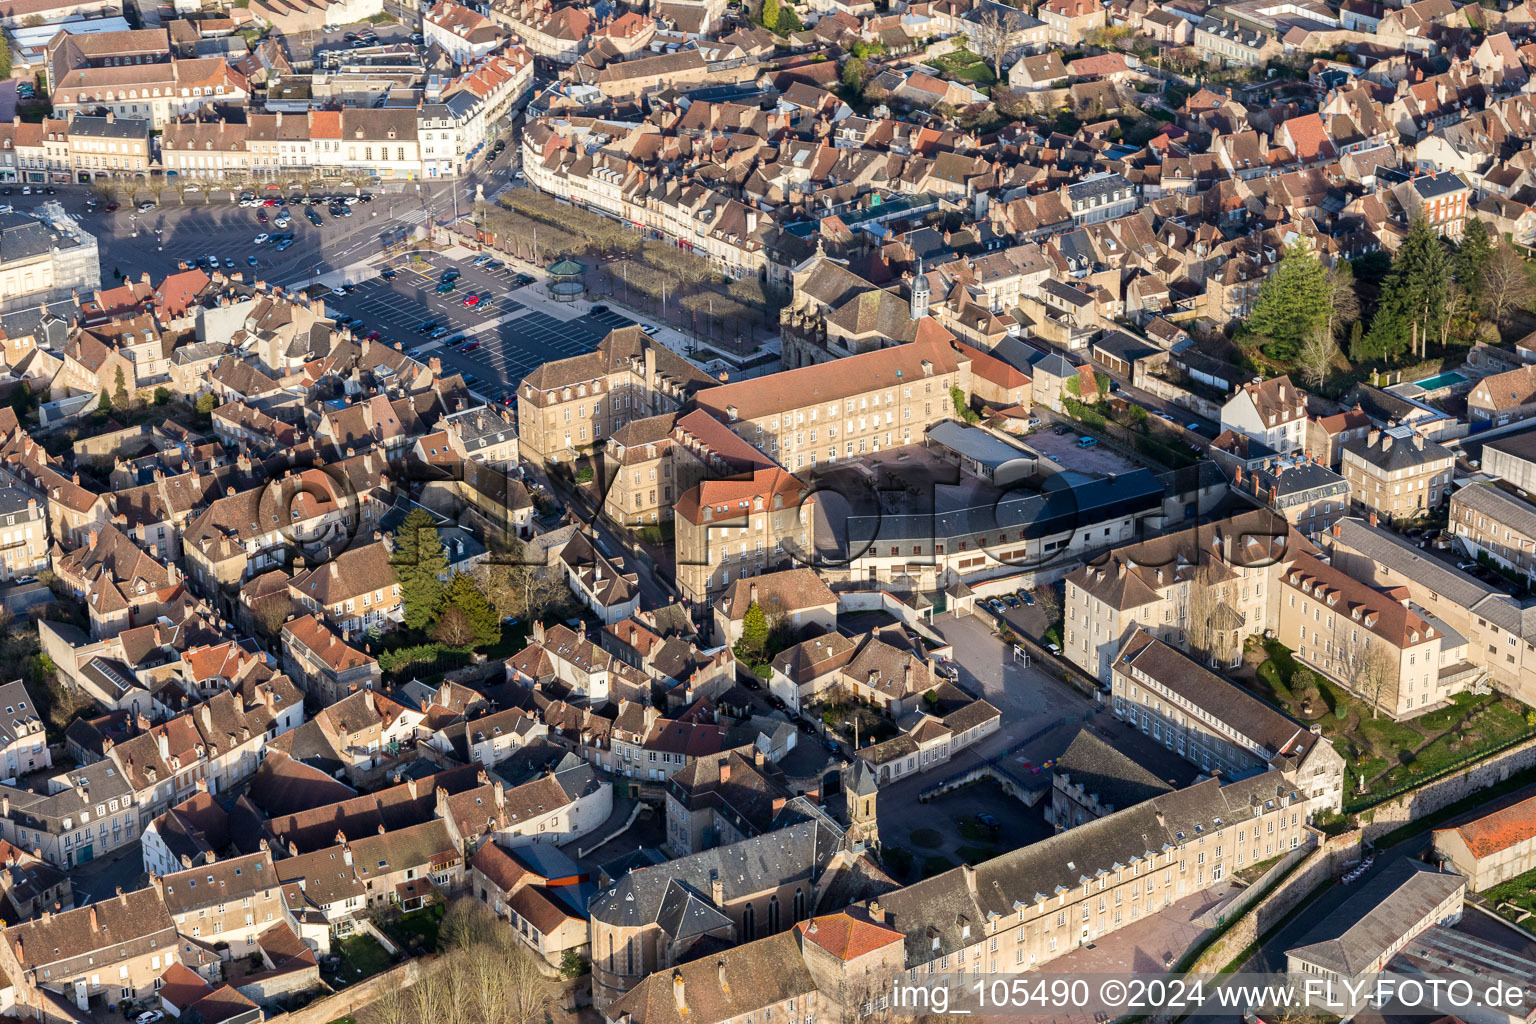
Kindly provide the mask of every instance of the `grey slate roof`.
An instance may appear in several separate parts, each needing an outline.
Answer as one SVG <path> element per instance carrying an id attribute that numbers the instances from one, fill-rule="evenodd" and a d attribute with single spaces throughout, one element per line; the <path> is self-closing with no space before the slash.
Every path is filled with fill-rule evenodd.
<path id="1" fill-rule="evenodd" d="M 1536 537 L 1536 507 L 1494 483 L 1479 482 L 1468 485 L 1455 492 L 1457 502 L 1500 525 L 1526 537 Z"/>
<path id="2" fill-rule="evenodd" d="M 1374 434 L 1348 442 L 1340 449 L 1385 472 L 1391 472 L 1419 467 L 1429 463 L 1455 460 L 1450 450 L 1432 441 L 1422 441 L 1422 447 L 1415 443 L 1418 435 L 1409 427 L 1392 427 L 1380 432 L 1375 445 L 1370 444 Z"/>
<path id="3" fill-rule="evenodd" d="M 1349 979 L 1377 969 L 1377 961 L 1431 913 L 1440 904 L 1465 887 L 1466 881 L 1462 875 L 1441 873 L 1415 861 L 1405 860 L 1393 864 L 1346 900 L 1287 954 Z"/>
<path id="4" fill-rule="evenodd" d="M 66 237 L 42 220 L 19 213 L 2 213 L 0 217 L 0 262 L 6 263 L 24 260 L 49 253 L 55 248 L 71 248 L 77 244 L 75 240 Z"/>
<path id="5" fill-rule="evenodd" d="M 1097 736 L 1085 730 L 1080 730 L 1067 749 L 1057 760 L 1053 769 L 1054 775 L 1067 777 L 1070 783 L 1082 786 L 1086 793 L 1094 796 L 1105 807 L 1116 810 L 1123 809 L 1172 790 L 1171 786 Z"/>
<path id="6" fill-rule="evenodd" d="M 1166 794 L 1035 843 L 1008 852 L 972 868 L 960 867 L 879 897 L 888 925 L 906 934 L 906 964 L 919 965 L 975 942 L 989 913 L 1013 917 L 1021 905 L 1033 905 L 1063 889 L 1079 888 L 1098 871 L 1139 862 L 1197 837 L 1196 826 L 1212 828 L 1216 817 L 1228 821 L 1252 815 L 1254 806 L 1290 804 L 1302 800 L 1280 771 L 1270 771 L 1223 786 L 1214 778 Z M 965 926 L 971 927 L 971 939 L 961 938 Z"/>
<path id="7" fill-rule="evenodd" d="M 1114 670 L 1125 674 L 1134 667 L 1170 691 L 1183 697 L 1192 707 L 1204 710 L 1215 720 L 1226 725 L 1250 744 L 1263 750 L 1267 756 L 1262 757 L 1255 751 L 1255 757 L 1266 760 L 1282 753 L 1298 757 L 1318 741 L 1306 727 L 1205 668 L 1175 649 L 1137 627 L 1116 659 Z"/>
<path id="8" fill-rule="evenodd" d="M 1459 606 L 1470 608 L 1496 592 L 1478 579 L 1426 554 L 1404 538 L 1384 528 L 1370 525 L 1365 519 L 1350 517 L 1337 521 L 1337 543 L 1377 562 L 1399 575 L 1416 581 Z"/>
<path id="9" fill-rule="evenodd" d="M 724 902 L 728 903 L 764 888 L 772 880 L 806 879 L 807 889 L 816 884 L 838 854 L 846 851 L 846 836 L 828 819 L 822 816 L 735 843 L 687 856 L 658 867 L 633 870 L 594 897 L 588 907 L 591 918 L 615 925 L 637 926 L 660 921 L 664 908 L 675 910 L 681 897 L 673 890 L 679 885 L 691 891 L 706 903 L 712 904 L 712 878 L 718 877 L 722 885 Z"/>

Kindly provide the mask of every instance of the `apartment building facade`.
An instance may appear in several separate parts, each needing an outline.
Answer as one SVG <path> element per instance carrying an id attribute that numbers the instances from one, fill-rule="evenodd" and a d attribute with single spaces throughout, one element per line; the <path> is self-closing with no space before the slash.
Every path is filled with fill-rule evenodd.
<path id="1" fill-rule="evenodd" d="M 879 920 L 907 935 L 907 973 L 914 978 L 934 973 L 1016 973 L 1030 971 L 1228 879 L 1234 871 L 1315 842 L 1317 834 L 1307 826 L 1307 802 L 1279 770 L 1224 784 L 1213 778 L 1153 798 L 976 865 L 956 868 L 926 881 L 885 894 L 869 905 Z"/>
<path id="2" fill-rule="evenodd" d="M 1208 774 L 1219 771 L 1225 778 L 1242 778 L 1273 767 L 1285 771 L 1295 782 L 1313 810 L 1340 811 L 1345 787 L 1344 760 L 1328 741 L 1138 627 L 1114 662 L 1113 713 Z"/>
<path id="3" fill-rule="evenodd" d="M 1528 577 L 1536 572 L 1536 506 L 1501 483 L 1478 482 L 1467 485 L 1452 493 L 1449 516 L 1450 529 L 1462 550 L 1475 559 L 1488 561 L 1513 573 Z"/>
<path id="4" fill-rule="evenodd" d="M 752 446 L 792 472 L 920 441 L 930 424 L 955 416 L 951 387 L 970 394 L 969 361 L 949 344 L 950 334 L 934 322 L 925 320 L 915 342 L 714 388 L 699 395 L 698 404 Z"/>
<path id="5" fill-rule="evenodd" d="M 734 581 L 793 564 L 803 564 L 809 558 L 814 500 L 805 484 L 784 470 L 774 467 L 755 471 L 748 477 L 705 481 L 681 495 L 676 508 L 675 527 L 676 581 L 685 600 L 701 608 L 710 604 Z"/>
<path id="6" fill-rule="evenodd" d="M 1295 452 L 1305 444 L 1307 421 L 1307 395 L 1285 376 L 1257 380 L 1241 385 L 1222 407 L 1220 418 L 1221 427 L 1263 443 L 1282 455 Z"/>
<path id="7" fill-rule="evenodd" d="M 1283 519 L 1268 509 L 1262 509 L 1119 548 L 1099 563 L 1081 567 L 1066 576 L 1064 638 L 1065 656 L 1106 686 L 1112 682 L 1112 662 L 1135 626 L 1180 649 L 1188 643 L 1196 620 L 1202 623 L 1205 642 L 1224 664 L 1239 659 L 1245 639 L 1263 633 L 1271 620 L 1280 572 L 1306 543 Z"/>
<path id="8" fill-rule="evenodd" d="M 676 411 L 691 397 L 716 383 L 714 379 L 650 338 L 638 325 L 612 331 L 592 353 L 548 362 L 525 377 L 518 387 L 518 441 L 523 453 L 544 462 L 572 461 L 578 453 L 600 447 L 609 436 L 631 421 Z"/>
<path id="9" fill-rule="evenodd" d="M 1365 438 L 1346 442 L 1341 449 L 1341 471 L 1350 487 L 1350 504 L 1358 511 L 1370 512 L 1394 522 L 1413 520 L 1438 510 L 1451 488 L 1455 457 L 1451 451 L 1404 426 L 1394 426 L 1381 431 L 1371 430 Z"/>
<path id="10" fill-rule="evenodd" d="M 0 580 L 11 580 L 35 575 L 48 565 L 49 538 L 45 508 L 33 497 L 12 486 L 0 487 Z"/>
<path id="11" fill-rule="evenodd" d="M 1445 632 L 1411 604 L 1359 582 L 1350 575 L 1307 554 L 1301 554 L 1281 574 L 1279 611 L 1273 624 L 1279 641 L 1292 651 L 1298 661 L 1335 681 L 1392 719 L 1411 718 L 1439 706 L 1465 687 L 1465 675 L 1442 670 L 1454 668 L 1465 654 L 1466 639 Z M 1443 651 L 1448 636 L 1454 647 Z"/>

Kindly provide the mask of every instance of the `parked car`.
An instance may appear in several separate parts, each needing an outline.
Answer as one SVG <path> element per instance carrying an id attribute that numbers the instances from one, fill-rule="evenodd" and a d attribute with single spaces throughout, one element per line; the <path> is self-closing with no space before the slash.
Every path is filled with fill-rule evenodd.
<path id="1" fill-rule="evenodd" d="M 442 295 L 448 294 L 454 291 L 456 286 L 453 281 L 443 281 L 435 288 L 436 294 Z"/>
<path id="2" fill-rule="evenodd" d="M 1025 605 L 1033 607 L 1037 602 L 1030 592 L 1021 588 L 1016 593 Z"/>
<path id="3" fill-rule="evenodd" d="M 391 268 L 386 267 L 381 271 L 380 276 L 385 280 L 394 280 L 398 275 L 397 271 Z"/>
<path id="4" fill-rule="evenodd" d="M 462 305 L 467 308 L 478 306 L 481 301 L 481 296 L 472 293 L 463 300 Z"/>
<path id="5" fill-rule="evenodd" d="M 1002 599 L 1006 606 L 1010 608 L 1015 608 L 1020 607 L 1021 603 L 1019 599 L 1014 594 L 1007 594 L 1002 596 Z"/>
<path id="6" fill-rule="evenodd" d="M 465 336 L 461 335 L 457 335 L 445 342 L 446 347 L 456 348 L 464 344 L 466 340 Z"/>
<path id="7" fill-rule="evenodd" d="M 258 245 L 263 244 L 269 241 L 270 235 L 266 233 L 262 233 L 255 236 L 253 242 Z"/>
<path id="8" fill-rule="evenodd" d="M 977 822 L 990 830 L 995 832 L 1000 830 L 1001 826 L 1001 822 L 993 815 L 989 813 L 979 813 L 976 817 Z"/>
<path id="9" fill-rule="evenodd" d="M 1095 446 L 1099 443 L 1097 438 L 1086 436 L 1081 436 L 1077 443 L 1077 447 L 1081 449 L 1087 449 Z"/>
<path id="10" fill-rule="evenodd" d="M 461 271 L 456 268 L 448 268 L 442 274 L 440 280 L 444 282 L 451 282 L 455 281 L 461 277 Z"/>
<path id="11" fill-rule="evenodd" d="M 994 613 L 1000 616 L 1005 613 L 1006 608 L 1002 601 L 997 598 L 992 598 L 988 600 L 987 605 Z"/>

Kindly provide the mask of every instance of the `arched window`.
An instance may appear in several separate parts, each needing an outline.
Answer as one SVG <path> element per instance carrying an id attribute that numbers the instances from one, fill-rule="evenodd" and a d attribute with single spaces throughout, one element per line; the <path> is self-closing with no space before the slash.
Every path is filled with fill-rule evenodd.
<path id="1" fill-rule="evenodd" d="M 804 894 L 803 890 L 797 888 L 794 895 L 793 909 L 794 911 L 794 920 L 797 922 L 804 919 L 805 915 L 804 900 Z"/>
<path id="2" fill-rule="evenodd" d="M 615 960 L 614 941 L 612 933 L 608 934 L 608 947 L 607 951 L 608 967 L 610 971 L 615 971 L 617 966 Z"/>
<path id="3" fill-rule="evenodd" d="M 635 956 L 634 939 L 632 935 L 626 941 L 627 966 L 625 974 L 632 975 L 635 973 Z"/>
<path id="4" fill-rule="evenodd" d="M 743 911 L 743 939 L 749 941 L 755 938 L 755 908 L 749 903 Z"/>
<path id="5" fill-rule="evenodd" d="M 770 897 L 768 912 L 768 930 L 769 934 L 776 934 L 780 929 L 780 910 L 778 898 L 776 895 Z"/>

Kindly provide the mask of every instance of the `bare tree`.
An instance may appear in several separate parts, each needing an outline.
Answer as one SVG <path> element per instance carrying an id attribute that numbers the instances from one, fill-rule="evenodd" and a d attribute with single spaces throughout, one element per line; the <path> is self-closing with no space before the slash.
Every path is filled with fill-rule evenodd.
<path id="1" fill-rule="evenodd" d="M 481 944 L 494 943 L 503 926 L 491 909 L 479 901 L 469 897 L 462 897 L 449 904 L 439 927 L 440 942 L 445 949 L 468 949 Z"/>
<path id="2" fill-rule="evenodd" d="M 1237 630 L 1224 628 L 1231 624 L 1224 621 L 1232 612 L 1226 605 L 1229 584 L 1221 578 L 1223 571 L 1217 569 L 1214 560 L 1202 552 L 1200 563 L 1183 570 L 1188 576 L 1180 592 L 1186 644 L 1191 656 L 1213 668 L 1229 663 L 1235 658 Z"/>
<path id="3" fill-rule="evenodd" d="M 393 985 L 384 989 L 378 999 L 368 1006 L 362 1017 L 366 1024 L 414 1024 L 415 1019 L 411 1000 L 407 996 L 407 990 L 397 985 Z"/>
<path id="4" fill-rule="evenodd" d="M 451 647 L 464 647 L 473 644 L 475 640 L 475 631 L 466 614 L 458 607 L 450 606 L 445 609 L 433 635 L 436 640 Z"/>
<path id="5" fill-rule="evenodd" d="M 1500 240 L 1483 268 L 1481 280 L 1483 310 L 1489 318 L 1501 327 L 1505 327 L 1515 311 L 1528 305 L 1533 297 L 1532 285 L 1526 272 L 1525 261 L 1511 246 Z"/>
<path id="6" fill-rule="evenodd" d="M 1362 309 L 1358 294 L 1355 289 L 1353 273 L 1348 269 L 1348 264 L 1341 265 L 1337 262 L 1326 271 L 1328 303 L 1328 317 L 1327 324 L 1330 340 L 1337 339 L 1346 327 L 1360 318 Z"/>
<path id="7" fill-rule="evenodd" d="M 513 562 L 509 564 L 484 563 L 474 571 L 476 583 L 496 611 L 505 618 L 529 618 L 538 616 L 548 609 L 562 603 L 568 594 L 563 578 L 549 567 L 525 563 Z"/>
<path id="8" fill-rule="evenodd" d="M 994 74 L 1000 81 L 1003 77 L 1002 61 L 1009 50 L 1010 26 L 1011 19 L 1006 16 L 995 6 L 990 6 L 977 17 L 974 23 L 976 27 L 973 32 L 973 38 L 983 58 L 992 63 Z"/>
<path id="9" fill-rule="evenodd" d="M 505 980 L 505 1004 L 500 1019 L 501 1024 L 528 1024 L 538 1018 L 545 1010 L 551 999 L 550 986 L 533 962 L 531 953 L 526 946 L 514 939 L 515 948 L 510 950 L 503 966 L 502 974 Z"/>
<path id="10" fill-rule="evenodd" d="M 445 984 L 440 971 L 434 967 L 422 971 L 415 985 L 409 990 L 411 1011 L 415 1020 L 422 1023 L 445 1020 L 447 1005 Z"/>
<path id="11" fill-rule="evenodd" d="M 440 959 L 437 971 L 443 980 L 445 989 L 444 1008 L 446 1019 L 464 1024 L 473 1024 L 472 1011 L 476 1008 L 472 982 L 471 958 L 476 947 L 462 949 Z M 496 1018 L 492 1016 L 486 1016 L 481 1021 L 492 1022 Z"/>
<path id="12" fill-rule="evenodd" d="M 466 959 L 466 974 L 472 1012 L 478 1020 L 490 1023 L 498 1020 L 501 1007 L 507 1003 L 506 980 L 503 968 L 506 961 L 506 952 L 491 943 L 480 943 L 459 954 Z"/>
<path id="13" fill-rule="evenodd" d="M 1320 386 L 1332 373 L 1339 350 L 1333 331 L 1326 327 L 1310 333 L 1303 341 L 1297 355 L 1297 371 L 1305 382 L 1315 387 Z"/>
<path id="14" fill-rule="evenodd" d="M 1350 630 L 1349 638 L 1335 644 L 1340 653 L 1343 680 L 1350 690 L 1371 704 L 1373 718 L 1378 717 L 1385 698 L 1390 694 L 1395 696 L 1398 682 L 1398 672 L 1387 653 L 1384 644 L 1374 642 L 1369 630 L 1351 620 L 1345 620 L 1341 628 Z"/>
<path id="15" fill-rule="evenodd" d="M 255 623 L 265 636 L 271 638 L 277 636 L 293 611 L 292 599 L 285 592 L 271 595 L 259 600 L 253 608 Z"/>

